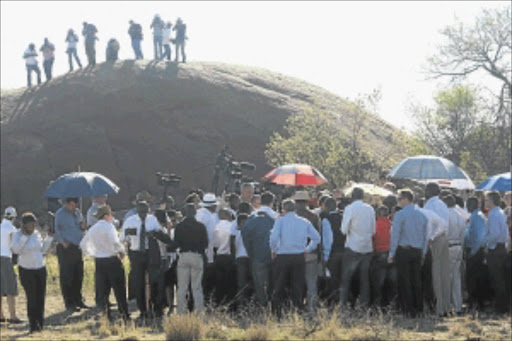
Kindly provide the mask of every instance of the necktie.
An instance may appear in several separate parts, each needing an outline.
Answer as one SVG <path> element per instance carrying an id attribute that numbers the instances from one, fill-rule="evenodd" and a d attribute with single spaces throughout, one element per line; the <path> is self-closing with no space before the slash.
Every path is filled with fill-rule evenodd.
<path id="1" fill-rule="evenodd" d="M 145 231 L 146 233 L 145 222 L 146 221 L 142 221 L 141 226 L 140 234 L 139 249 L 141 252 L 145 252 L 146 250 L 145 244 L 146 240 Z"/>

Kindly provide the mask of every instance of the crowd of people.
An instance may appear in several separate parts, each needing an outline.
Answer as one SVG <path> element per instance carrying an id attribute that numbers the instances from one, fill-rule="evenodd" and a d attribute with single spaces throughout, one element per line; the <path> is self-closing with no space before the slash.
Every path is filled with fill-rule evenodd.
<path id="1" fill-rule="evenodd" d="M 142 323 L 173 313 L 176 301 L 178 315 L 189 311 L 201 313 L 207 308 L 222 307 L 235 314 L 246 309 L 268 308 L 280 318 L 285 307 L 294 307 L 304 313 L 314 312 L 321 305 L 330 308 L 340 305 L 342 309 L 378 307 L 385 309 L 397 309 L 410 318 L 432 313 L 440 317 L 485 309 L 501 314 L 510 312 L 511 220 L 511 193 L 487 192 L 464 198 L 432 182 L 416 191 L 403 189 L 386 198 L 378 205 L 367 204 L 364 189 L 355 187 L 348 198 L 339 190 L 314 193 L 300 188 L 286 196 L 268 191 L 255 194 L 252 183 L 243 183 L 239 193 L 228 193 L 221 196 L 196 190 L 190 192 L 183 205 L 176 205 L 171 196 L 158 204 L 147 191 L 138 193 L 130 210 L 118 221 L 108 204 L 106 195 L 94 198 L 85 218 L 79 209 L 79 198 L 64 198 L 62 207 L 55 213 L 54 230 L 42 231 L 36 230 L 37 218 L 30 212 L 22 213 L 20 229 L 13 226 L 18 214 L 13 206 L 6 208 L 1 226 L 1 295 L 7 297 L 11 323 L 20 323 L 14 308 L 17 285 L 14 267 L 15 262 L 27 299 L 27 312 L 31 332 L 42 330 L 44 323 L 44 307 L 47 275 L 44 257 L 55 240 L 59 267 L 61 292 L 66 309 L 71 313 L 88 308 L 82 295 L 84 271 L 83 254 L 95 259 L 95 303 L 98 310 L 112 319 L 109 297 L 113 290 L 121 319 L 130 320 L 128 301 L 135 300 L 139 314 L 137 322 Z M 127 254 L 131 268 L 127 280 L 122 261 Z M 0 319 L 6 321 L 2 308 Z M 385 185 L 394 191 L 394 184 Z"/>
<path id="2" fill-rule="evenodd" d="M 180 53 L 182 62 L 186 62 L 185 43 L 188 38 L 186 32 L 186 25 L 181 18 L 178 17 L 175 24 L 169 21 L 165 22 L 158 13 L 153 18 L 150 28 L 153 32 L 154 60 L 161 60 L 166 59 L 170 62 L 172 52 L 171 45 L 175 44 L 175 56 L 174 61 L 178 62 Z M 96 43 L 99 39 L 97 36 L 98 30 L 94 24 L 83 21 L 82 35 L 84 38 L 85 50 L 89 66 L 96 66 Z M 26 65 L 27 73 L 27 86 L 31 88 L 32 82 L 32 73 L 36 72 L 38 85 L 41 85 L 41 73 L 37 59 L 38 55 L 35 46 L 32 42 L 28 47 L 23 56 Z M 55 45 L 50 42 L 48 38 L 44 38 L 44 43 L 39 50 L 43 56 L 43 68 L 47 82 L 52 79 L 52 70 L 55 57 Z M 79 38 L 73 29 L 69 29 L 66 36 L 65 42 L 67 45 L 66 53 L 68 54 L 69 72 L 74 71 L 73 58 L 79 68 L 83 67 L 77 52 L 77 45 Z M 143 59 L 143 53 L 141 47 L 141 42 L 143 39 L 143 31 L 141 25 L 130 19 L 128 33 L 130 37 L 135 56 L 135 59 Z M 118 54 L 120 45 L 117 39 L 112 38 L 107 42 L 106 53 L 106 62 L 112 62 L 118 61 Z M 172 35 L 175 30 L 174 38 Z"/>

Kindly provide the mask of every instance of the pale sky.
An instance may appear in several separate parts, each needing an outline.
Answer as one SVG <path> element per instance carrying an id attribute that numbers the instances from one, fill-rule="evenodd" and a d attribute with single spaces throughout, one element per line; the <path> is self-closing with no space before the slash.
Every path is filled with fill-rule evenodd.
<path id="1" fill-rule="evenodd" d="M 505 7 L 509 2 L 474 1 L 374 2 L 231 2 L 129 1 L 123 2 L 91 1 L 55 1 L 19 2 L 1 0 L 1 89 L 26 87 L 26 73 L 22 53 L 32 41 L 38 50 L 46 36 L 56 47 L 56 59 L 54 65 L 54 77 L 67 72 L 68 68 L 65 39 L 67 29 L 72 28 L 80 34 L 83 21 L 94 23 L 98 29 L 97 62 L 104 62 L 106 42 L 115 37 L 121 44 L 119 59 L 133 59 L 134 55 L 127 32 L 130 18 L 142 25 L 145 38 L 142 47 L 145 58 L 153 58 L 152 34 L 149 26 L 154 15 L 158 12 L 164 20 L 174 22 L 179 15 L 187 25 L 187 56 L 189 61 L 214 61 L 260 67 L 299 78 L 324 88 L 342 97 L 352 99 L 362 93 L 369 93 L 376 88 L 381 88 L 382 98 L 379 108 L 379 115 L 395 126 L 410 129 L 412 125 L 407 113 L 408 104 L 412 101 L 429 105 L 432 101 L 432 95 L 441 85 L 437 82 L 426 80 L 422 70 L 428 58 L 442 41 L 441 29 L 455 22 L 455 17 L 470 24 L 483 8 Z M 86 57 L 81 34 L 77 52 L 85 65 Z M 489 77 L 477 80 L 486 83 Z M 39 59 L 42 73 L 42 55 Z"/>

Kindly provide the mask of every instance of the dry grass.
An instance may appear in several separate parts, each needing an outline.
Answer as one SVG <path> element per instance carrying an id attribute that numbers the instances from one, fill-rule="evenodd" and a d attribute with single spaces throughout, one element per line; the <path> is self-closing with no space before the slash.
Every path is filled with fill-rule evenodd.
<path id="1" fill-rule="evenodd" d="M 210 311 L 204 315 L 198 316 L 193 314 L 181 315 L 173 315 L 163 321 L 162 325 L 153 325 L 146 327 L 138 327 L 132 322 L 125 324 L 121 321 L 110 322 L 105 318 L 99 318 L 90 312 L 76 313 L 66 321 L 62 320 L 63 303 L 60 294 L 56 256 L 50 255 L 47 264 L 49 274 L 46 305 L 46 328 L 41 334 L 28 335 L 28 325 L 13 326 L 2 324 L 0 328 L 0 340 L 193 340 L 390 340 L 443 340 L 450 339 L 463 340 L 474 339 L 497 340 L 510 340 L 511 332 L 510 317 L 497 317 L 487 314 L 477 313 L 443 319 L 428 316 L 421 319 L 410 319 L 392 312 L 385 313 L 377 310 L 344 310 L 339 308 L 332 310 L 321 308 L 313 316 L 303 315 L 291 310 L 279 321 L 268 312 L 249 308 L 236 315 L 231 315 L 221 310 Z M 92 304 L 94 300 L 93 278 L 94 263 L 88 258 L 85 262 L 86 273 L 83 292 L 88 304 Z M 17 309 L 19 317 L 26 320 L 26 302 L 24 293 L 20 286 L 20 294 L 17 299 Z M 135 304 L 130 307 L 133 316 L 137 316 Z"/>

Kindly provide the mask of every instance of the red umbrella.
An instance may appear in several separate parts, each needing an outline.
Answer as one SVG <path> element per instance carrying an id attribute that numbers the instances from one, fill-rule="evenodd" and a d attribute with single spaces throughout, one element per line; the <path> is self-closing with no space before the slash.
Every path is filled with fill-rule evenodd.
<path id="1" fill-rule="evenodd" d="M 304 186 L 310 185 L 313 186 L 319 186 L 328 182 L 326 178 L 316 169 L 308 165 L 302 164 L 287 164 L 274 169 L 262 178 L 263 181 L 268 181 L 279 185 Z"/>

